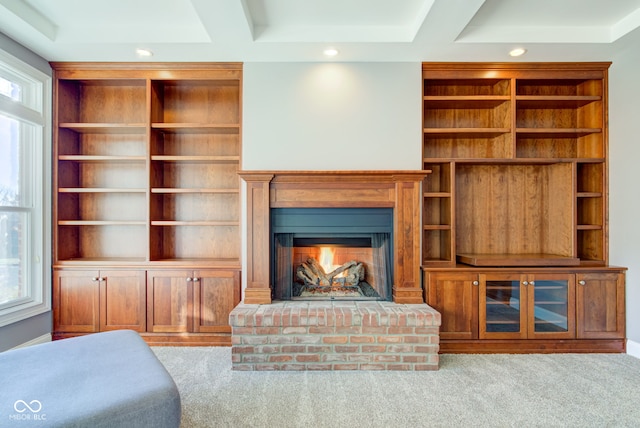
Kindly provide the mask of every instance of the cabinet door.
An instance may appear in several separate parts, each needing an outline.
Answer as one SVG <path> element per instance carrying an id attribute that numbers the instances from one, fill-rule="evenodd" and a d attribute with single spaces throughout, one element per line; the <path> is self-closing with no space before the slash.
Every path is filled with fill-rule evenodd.
<path id="1" fill-rule="evenodd" d="M 577 337 L 585 339 L 614 338 L 625 338 L 625 279 L 623 273 L 603 272 L 576 274 L 577 284 L 576 288 L 577 314 Z"/>
<path id="2" fill-rule="evenodd" d="M 53 296 L 54 330 L 58 332 L 81 333 L 91 333 L 99 331 L 99 271 L 61 271 L 55 270 L 53 277 Z"/>
<path id="3" fill-rule="evenodd" d="M 146 284 L 144 271 L 100 271 L 100 331 L 123 329 L 129 329 L 141 332 L 146 331 Z"/>
<path id="4" fill-rule="evenodd" d="M 193 298 L 193 276 L 191 271 L 178 270 L 180 271 L 147 271 L 147 331 L 163 333 L 182 333 L 191 331 L 193 322 L 193 308 L 192 304 Z"/>
<path id="5" fill-rule="evenodd" d="M 525 287 L 527 291 L 528 339 L 567 339 L 575 337 L 575 278 L 573 274 L 537 274 L 529 275 Z"/>
<path id="6" fill-rule="evenodd" d="M 238 271 L 232 271 L 203 270 L 194 272 L 194 332 L 232 332 L 229 323 L 229 315 L 232 309 L 240 303 L 240 276 Z"/>
<path id="7" fill-rule="evenodd" d="M 444 272 L 433 273 L 425 272 L 425 283 L 427 287 L 427 303 L 441 313 L 440 338 L 445 339 L 476 339 L 478 335 L 478 274 L 466 273 Z"/>
<path id="8" fill-rule="evenodd" d="M 525 339 L 527 335 L 527 317 L 526 294 L 524 283 L 527 279 L 526 275 L 515 273 L 498 273 L 494 274 L 479 274 L 480 279 L 479 298 L 479 335 L 481 339 Z"/>

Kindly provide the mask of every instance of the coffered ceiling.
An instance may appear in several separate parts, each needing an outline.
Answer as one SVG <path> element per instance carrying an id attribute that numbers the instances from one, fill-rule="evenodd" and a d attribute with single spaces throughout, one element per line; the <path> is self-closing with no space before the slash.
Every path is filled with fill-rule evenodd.
<path id="1" fill-rule="evenodd" d="M 322 52 L 329 45 L 340 51 L 333 61 L 509 61 L 508 51 L 515 47 L 527 48 L 526 55 L 516 60 L 537 61 L 568 61 L 607 60 L 618 51 L 640 45 L 640 0 L 0 0 L 0 31 L 49 60 L 64 61 L 328 61 Z M 136 47 L 153 51 L 153 57 L 141 59 L 135 53 Z"/>

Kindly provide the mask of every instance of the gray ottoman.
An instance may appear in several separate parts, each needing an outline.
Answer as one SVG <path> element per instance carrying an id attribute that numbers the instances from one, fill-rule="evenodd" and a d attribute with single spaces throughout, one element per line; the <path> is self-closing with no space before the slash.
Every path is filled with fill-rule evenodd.
<path id="1" fill-rule="evenodd" d="M 172 378 L 143 339 L 135 331 L 119 330 L 62 340 L 0 353 L 0 427 L 16 426 L 79 427 L 179 427 L 181 418 L 181 405 L 179 393 Z"/>

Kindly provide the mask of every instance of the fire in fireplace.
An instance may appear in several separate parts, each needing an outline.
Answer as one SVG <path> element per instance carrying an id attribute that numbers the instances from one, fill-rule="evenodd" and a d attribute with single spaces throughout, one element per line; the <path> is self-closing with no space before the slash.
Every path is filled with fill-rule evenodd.
<path id="1" fill-rule="evenodd" d="M 272 210 L 271 222 L 272 228 L 272 277 L 274 300 L 391 300 L 392 270 L 392 210 L 383 208 L 287 208 Z"/>

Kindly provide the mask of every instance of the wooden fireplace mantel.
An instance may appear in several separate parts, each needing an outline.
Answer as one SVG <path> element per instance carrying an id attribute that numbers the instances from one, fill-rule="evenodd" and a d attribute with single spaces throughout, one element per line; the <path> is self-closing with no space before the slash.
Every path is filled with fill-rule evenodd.
<path id="1" fill-rule="evenodd" d="M 426 170 L 414 171 L 240 171 L 239 175 L 246 182 L 247 210 L 247 285 L 244 295 L 244 304 L 271 304 L 270 263 L 269 256 L 270 208 L 360 208 L 371 207 L 394 208 L 394 273 L 392 293 L 394 302 L 402 304 L 415 304 L 424 303 L 420 275 L 421 202 L 421 183 L 430 171 Z"/>

